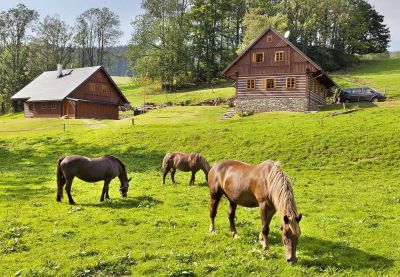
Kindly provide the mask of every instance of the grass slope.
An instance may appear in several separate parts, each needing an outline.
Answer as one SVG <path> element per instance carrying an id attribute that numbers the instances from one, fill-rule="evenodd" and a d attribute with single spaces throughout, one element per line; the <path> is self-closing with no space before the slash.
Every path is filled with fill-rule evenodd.
<path id="1" fill-rule="evenodd" d="M 340 86 L 344 88 L 349 87 L 359 87 L 368 86 L 376 89 L 382 92 L 386 91 L 386 95 L 390 98 L 395 99 L 400 99 L 400 85 L 399 81 L 400 77 L 400 56 L 397 55 L 390 58 L 377 58 L 370 60 L 363 61 L 357 66 L 346 71 L 338 72 L 332 74 L 334 81 Z"/>
<path id="2" fill-rule="evenodd" d="M 366 108 L 354 113 L 332 117 L 329 111 L 312 114 L 280 112 L 259 114 L 244 119 L 218 120 L 225 110 L 223 107 L 177 107 L 167 108 L 136 117 L 134 127 L 129 120 L 105 121 L 95 129 L 75 125 L 67 126 L 67 132 L 42 130 L 12 133 L 0 137 L 0 275 L 67 275 L 80 276 L 103 275 L 167 275 L 171 276 L 211 274 L 215 276 L 274 275 L 393 275 L 400 275 L 400 236 L 398 231 L 400 208 L 399 167 L 400 139 L 398 135 L 400 110 L 398 105 L 379 104 L 376 108 Z M 229 225 L 226 213 L 227 201 L 222 200 L 216 220 L 216 235 L 208 234 L 208 190 L 203 174 L 198 172 L 196 186 L 188 186 L 189 174 L 177 172 L 178 186 L 173 186 L 169 178 L 165 187 L 161 183 L 160 165 L 164 154 L 169 151 L 202 152 L 212 164 L 222 159 L 237 159 L 252 163 L 258 163 L 267 159 L 279 160 L 292 179 L 298 207 L 304 216 L 301 223 L 302 233 L 298 249 L 299 262 L 293 268 L 284 262 L 284 250 L 279 237 L 279 214 L 271 222 L 270 253 L 264 255 L 257 240 L 260 229 L 259 210 L 238 207 L 237 226 L 240 238 L 234 241 L 230 236 Z M 78 206 L 55 202 L 55 167 L 58 156 L 70 154 L 96 156 L 107 154 L 117 155 L 125 162 L 133 181 L 126 200 L 121 199 L 118 193 L 118 181 L 114 180 L 110 186 L 111 203 L 99 203 L 102 184 L 89 184 L 75 179 L 73 187 L 73 195 Z M 23 118 L 0 117 L 1 124 L 26 125 Z M 52 121 L 36 119 L 43 126 L 52 125 Z"/>
<path id="3" fill-rule="evenodd" d="M 368 86 L 376 89 L 386 94 L 391 99 L 400 99 L 400 85 L 398 81 L 400 78 L 400 55 L 395 55 L 391 57 L 385 57 L 373 56 L 370 60 L 365 60 L 356 66 L 345 71 L 334 72 L 330 75 L 337 84 L 343 88 Z M 120 87 L 124 94 L 134 106 L 139 106 L 143 105 L 143 101 L 159 104 L 170 102 L 174 104 L 180 104 L 181 102 L 190 101 L 191 104 L 196 104 L 207 100 L 211 100 L 220 97 L 224 99 L 231 97 L 235 95 L 235 89 L 230 82 L 218 84 L 215 89 L 206 88 L 188 91 L 180 91 L 173 93 L 168 93 L 162 92 L 158 86 L 153 84 L 146 88 L 134 85 L 129 77 L 117 77 L 112 77 Z"/>
<path id="4" fill-rule="evenodd" d="M 194 105 L 207 100 L 212 100 L 219 97 L 223 100 L 228 98 L 234 96 L 235 90 L 233 86 L 223 87 L 219 86 L 213 89 L 209 88 L 200 89 L 188 91 L 181 91 L 170 93 L 160 91 L 158 87 L 154 85 L 147 87 L 149 88 L 140 87 L 136 86 L 131 83 L 119 84 L 122 91 L 132 105 L 137 106 L 143 105 L 143 101 L 157 104 L 161 104 L 165 103 L 170 102 L 174 104 L 179 104 L 183 102 L 189 101 L 191 105 Z"/>

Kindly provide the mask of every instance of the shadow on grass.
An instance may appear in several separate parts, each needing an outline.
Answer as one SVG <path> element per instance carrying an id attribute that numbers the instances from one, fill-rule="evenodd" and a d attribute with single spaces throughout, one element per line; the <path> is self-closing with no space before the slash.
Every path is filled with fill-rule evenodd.
<path id="1" fill-rule="evenodd" d="M 204 187 L 208 187 L 208 183 L 207 182 L 204 182 L 195 184 L 197 186 Z"/>
<path id="2" fill-rule="evenodd" d="M 369 268 L 367 269 L 381 270 L 394 266 L 394 261 L 385 257 L 368 253 L 364 251 L 350 246 L 342 242 L 336 242 L 304 236 L 300 238 L 299 250 L 306 255 L 304 257 L 300 257 L 299 261 L 299 265 L 306 268 L 313 267 L 323 271 L 329 268 L 344 269 L 362 269 Z"/>
<path id="3" fill-rule="evenodd" d="M 103 145 L 95 145 L 91 146 L 78 144 L 73 138 L 39 137 L 31 141 L 22 143 L 11 151 L 7 149 L 8 147 L 0 147 L 0 170 L 7 172 L 15 172 L 15 177 L 6 179 L 5 184 L 12 186 L 15 185 L 36 185 L 56 178 L 56 171 L 57 161 L 59 157 L 69 155 L 81 155 L 89 157 L 99 157 L 108 154 L 119 157 L 127 167 L 128 174 L 144 172 L 157 169 L 161 167 L 162 160 L 165 154 L 157 151 L 149 151 L 145 149 L 130 147 L 125 152 L 117 147 L 106 147 Z M 45 150 L 36 148 L 42 148 L 45 146 Z"/>
<path id="4" fill-rule="evenodd" d="M 55 189 L 51 189 L 46 187 L 42 187 L 34 186 L 33 188 L 25 186 L 17 186 L 13 187 L 8 187 L 3 189 L 3 193 L 4 193 L 1 197 L 9 201 L 16 200 L 42 200 L 44 199 L 49 195 L 54 193 L 55 196 Z"/>
<path id="5" fill-rule="evenodd" d="M 314 268 L 319 271 L 323 272 L 331 270 L 332 273 L 342 270 L 353 270 L 372 269 L 376 271 L 383 270 L 394 266 L 394 260 L 382 256 L 369 253 L 363 250 L 352 247 L 342 242 L 335 242 L 301 235 L 297 250 L 299 251 L 297 265 L 306 268 Z M 254 239 L 258 237 L 259 231 L 257 232 L 250 224 L 249 228 L 242 229 L 242 235 L 240 234 L 241 230 L 238 227 L 239 235 L 246 244 L 254 245 Z M 269 234 L 269 239 L 270 245 L 275 245 L 284 249 L 284 246 L 281 241 L 281 233 L 274 231 Z"/>
<path id="6" fill-rule="evenodd" d="M 151 208 L 163 203 L 164 202 L 160 200 L 151 196 L 145 195 L 133 197 L 129 197 L 129 191 L 128 194 L 128 198 L 126 199 L 111 199 L 111 202 L 106 202 L 102 203 L 92 204 L 79 203 L 80 206 L 94 207 L 99 208 L 126 209 L 137 208 Z"/>
<path id="7" fill-rule="evenodd" d="M 378 105 L 374 103 L 370 102 L 354 102 L 350 103 L 346 103 L 345 106 L 346 110 L 354 109 L 358 108 L 362 109 L 373 108 L 378 107 Z M 330 111 L 343 110 L 343 104 L 341 103 L 339 104 L 329 104 L 325 105 L 320 108 L 320 111 Z"/>

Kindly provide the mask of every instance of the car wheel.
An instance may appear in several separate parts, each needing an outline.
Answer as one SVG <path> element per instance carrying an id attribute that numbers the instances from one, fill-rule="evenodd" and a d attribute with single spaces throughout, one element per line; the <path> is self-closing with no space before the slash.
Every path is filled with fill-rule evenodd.
<path id="1" fill-rule="evenodd" d="M 342 102 L 346 103 L 350 103 L 350 100 L 348 99 L 346 99 Z"/>
<path id="2" fill-rule="evenodd" d="M 374 98 L 373 97 L 372 102 L 378 102 L 379 101 L 378 98 Z"/>

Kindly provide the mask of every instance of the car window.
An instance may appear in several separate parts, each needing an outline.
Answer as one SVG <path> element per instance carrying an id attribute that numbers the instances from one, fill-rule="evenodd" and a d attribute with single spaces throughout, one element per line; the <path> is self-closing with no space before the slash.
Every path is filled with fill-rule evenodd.
<path id="1" fill-rule="evenodd" d="M 365 94 L 374 93 L 372 89 L 368 88 L 363 88 L 363 93 Z"/>
<path id="2" fill-rule="evenodd" d="M 357 89 L 352 89 L 353 94 L 361 94 L 362 93 L 362 89 L 360 88 L 355 88 Z"/>

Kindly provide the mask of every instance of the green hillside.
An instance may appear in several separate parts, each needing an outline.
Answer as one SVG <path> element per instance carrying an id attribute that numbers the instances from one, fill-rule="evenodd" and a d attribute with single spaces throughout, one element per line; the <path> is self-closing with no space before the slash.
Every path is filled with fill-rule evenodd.
<path id="1" fill-rule="evenodd" d="M 43 119 L 25 119 L 22 114 L 0 116 L 0 276 L 119 276 L 123 275 L 200 276 L 206 275 L 219 276 L 300 276 L 323 275 L 356 276 L 400 276 L 400 219 L 400 135 L 400 106 L 396 100 L 372 105 L 360 105 L 361 109 L 356 112 L 332 116 L 335 106 L 317 113 L 274 112 L 257 114 L 249 117 L 219 120 L 228 108 L 223 106 L 168 107 L 135 117 L 133 126 L 131 119 L 115 121 Z M 213 164 L 222 159 L 235 159 L 257 164 L 268 159 L 279 160 L 293 182 L 297 206 L 303 217 L 297 255 L 300 261 L 293 267 L 284 262 L 284 250 L 279 231 L 280 215 L 275 215 L 270 227 L 270 251 L 264 255 L 258 240 L 261 224 L 258 210 L 238 207 L 236 220 L 239 238 L 232 240 L 226 211 L 228 203 L 225 199 L 220 204 L 216 220 L 216 235 L 208 233 L 209 217 L 208 207 L 209 193 L 203 174 L 198 172 L 195 186 L 188 186 L 190 174 L 178 172 L 176 176 L 178 183 L 175 187 L 168 176 L 166 186 L 162 185 L 161 163 L 165 153 L 170 151 L 200 152 Z M 99 203 L 102 183 L 91 184 L 74 179 L 72 195 L 78 204 L 70 207 L 65 198 L 62 203 L 56 202 L 56 162 L 59 156 L 79 154 L 93 157 L 108 154 L 119 156 L 125 164 L 132 180 L 127 199 L 121 199 L 118 191 L 119 183 L 116 179 L 110 185 L 111 202 Z M 391 60 L 367 62 L 358 68 L 334 77 L 338 82 L 344 78 L 359 78 L 387 86 L 383 81 L 386 75 L 396 76 L 396 58 Z M 170 95 L 177 102 L 182 100 L 203 101 L 209 97 L 209 89 L 202 92 L 187 92 Z M 135 102 L 142 88 L 121 86 Z M 394 69 L 384 74 L 371 70 L 374 66 Z M 160 103 L 165 95 L 154 92 L 151 97 Z M 218 95 L 228 97 L 230 87 L 219 90 Z"/>
<path id="2" fill-rule="evenodd" d="M 211 100 L 219 97 L 224 100 L 235 95 L 235 90 L 231 82 L 226 82 L 221 85 L 220 84 L 214 88 L 207 88 L 191 90 L 184 90 L 176 92 L 168 93 L 161 91 L 158 85 L 153 85 L 146 87 L 142 87 L 129 83 L 123 83 L 119 84 L 122 91 L 132 105 L 137 106 L 143 105 L 143 101 L 157 104 L 161 104 L 169 102 L 179 105 L 180 103 L 188 101 L 192 105 L 198 104 L 204 101 Z"/>
<path id="3" fill-rule="evenodd" d="M 227 108 L 221 107 L 175 107 L 154 111 L 136 118 L 133 127 L 130 120 L 105 121 L 99 126 L 90 121 L 49 120 L 0 117 L 0 126 L 14 125 L 24 129 L 37 128 L 37 124 L 50 129 L 9 133 L 0 137 L 0 254 L 2 262 L 0 275 L 72 275 L 76 276 L 101 275 L 202 275 L 210 273 L 216 275 L 299 275 L 322 274 L 355 275 L 398 275 L 400 271 L 399 235 L 398 231 L 400 210 L 399 165 L 400 141 L 398 134 L 400 106 L 384 104 L 353 113 L 332 117 L 330 111 L 311 114 L 281 112 L 260 114 L 246 118 L 238 118 L 225 121 L 218 120 Z M 278 229 L 280 221 L 277 215 L 271 225 L 271 248 L 269 254 L 263 255 L 257 237 L 260 227 L 259 210 L 238 207 L 237 222 L 240 239 L 231 239 L 226 213 L 227 201 L 221 203 L 216 223 L 217 235 L 208 234 L 208 190 L 203 175 L 199 174 L 195 186 L 188 187 L 189 174 L 177 173 L 178 186 L 173 186 L 168 178 L 166 187 L 161 184 L 160 166 L 164 154 L 171 151 L 202 152 L 212 164 L 222 159 L 237 159 L 253 163 L 269 159 L 279 160 L 294 182 L 295 195 L 299 209 L 303 213 L 302 234 L 298 250 L 299 263 L 293 267 L 286 264 Z M 91 156 L 114 154 L 124 161 L 133 180 L 127 200 L 120 199 L 117 180 L 112 182 L 110 191 L 112 203 L 99 203 L 102 184 L 89 184 L 75 179 L 72 194 L 79 205 L 73 206 L 55 201 L 55 167 L 58 156 L 80 154 Z M 67 123 L 67 132 L 53 126 Z M 79 122 L 88 126 L 73 125 Z"/>
<path id="4" fill-rule="evenodd" d="M 361 62 L 355 66 L 345 71 L 336 72 L 329 74 L 338 85 L 343 88 L 350 87 L 359 87 L 368 86 L 376 89 L 387 95 L 389 99 L 393 100 L 400 99 L 400 55 L 394 55 L 391 57 L 379 56 L 363 57 Z M 166 93 L 161 91 L 158 85 L 153 84 L 145 87 L 132 84 L 130 79 L 126 77 L 113 77 L 131 103 L 135 106 L 143 105 L 143 101 L 158 104 L 169 102 L 176 104 L 188 101 L 193 105 L 208 100 L 212 100 L 218 97 L 224 100 L 235 95 L 235 91 L 232 82 L 226 82 L 222 84 L 216 85 L 214 89 L 208 88 L 170 93 Z"/>
<path id="5" fill-rule="evenodd" d="M 386 94 L 390 99 L 400 99 L 400 55 L 394 55 L 391 57 L 372 57 L 370 60 L 366 59 L 357 66 L 346 71 L 338 72 L 331 75 L 337 84 L 342 87 L 359 87 L 366 86 L 374 88 Z"/>

